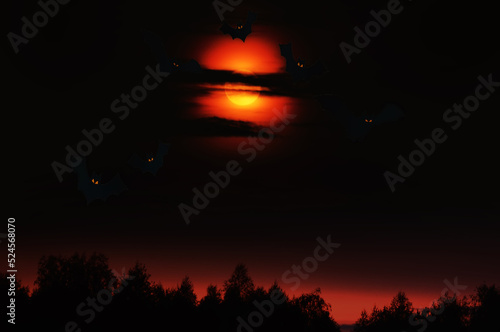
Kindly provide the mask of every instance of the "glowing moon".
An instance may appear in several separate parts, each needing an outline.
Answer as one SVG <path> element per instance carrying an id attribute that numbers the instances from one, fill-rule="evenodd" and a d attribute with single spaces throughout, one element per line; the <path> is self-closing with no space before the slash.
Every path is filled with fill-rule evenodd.
<path id="1" fill-rule="evenodd" d="M 244 106 L 249 105 L 255 102 L 259 98 L 261 87 L 256 86 L 252 86 L 241 83 L 232 83 L 226 82 L 225 87 L 225 92 L 228 99 L 233 103 L 240 106 Z M 253 72 L 246 70 L 234 72 L 240 74 L 247 76 L 254 76 Z"/>

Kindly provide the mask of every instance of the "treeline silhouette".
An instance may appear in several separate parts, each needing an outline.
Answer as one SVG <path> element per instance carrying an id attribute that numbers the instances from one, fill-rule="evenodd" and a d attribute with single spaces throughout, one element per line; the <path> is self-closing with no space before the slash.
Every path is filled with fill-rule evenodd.
<path id="1" fill-rule="evenodd" d="M 16 281 L 16 309 L 15 330 L 69 331 L 166 331 L 251 332 L 255 331 L 340 332 L 340 327 L 331 316 L 331 306 L 322 299 L 320 289 L 295 297 L 290 297 L 275 283 L 268 289 L 255 286 L 244 265 L 239 264 L 220 288 L 214 285 L 208 286 L 206 295 L 200 299 L 195 294 L 191 280 L 185 276 L 177 287 L 167 288 L 150 280 L 150 275 L 144 265 L 138 263 L 127 271 L 112 271 L 108 264 L 108 258 L 101 254 L 83 255 L 75 254 L 69 257 L 54 256 L 42 257 L 39 263 L 35 287 L 31 295 L 28 288 Z M 457 299 L 447 295 L 444 308 L 436 315 L 416 310 L 403 292 L 398 293 L 389 307 L 374 308 L 370 315 L 364 310 L 354 328 L 355 332 L 452 331 L 457 332 L 500 331 L 497 316 L 500 312 L 500 291 L 494 286 L 479 286 L 473 296 Z M 3 293 L 4 303 L 8 304 L 7 294 L 10 284 L 6 274 L 0 274 L 0 287 Z M 13 327 L 4 315 L 1 325 L 8 329 Z M 282 300 L 277 304 L 269 300 L 278 298 Z"/>
<path id="2" fill-rule="evenodd" d="M 354 328 L 354 332 L 404 331 L 431 332 L 479 332 L 500 331 L 500 290 L 495 285 L 489 286 L 484 284 L 477 287 L 472 295 L 459 298 L 454 294 L 446 293 L 427 308 L 415 309 L 404 292 L 399 292 L 393 299 L 389 307 L 385 306 L 381 309 L 374 307 L 370 315 L 364 309 Z"/>

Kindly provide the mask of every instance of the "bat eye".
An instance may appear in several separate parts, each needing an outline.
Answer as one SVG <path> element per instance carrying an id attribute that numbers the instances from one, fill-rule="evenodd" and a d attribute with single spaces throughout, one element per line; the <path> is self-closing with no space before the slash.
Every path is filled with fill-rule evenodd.
<path id="1" fill-rule="evenodd" d="M 370 124 L 373 120 L 369 120 Z"/>
<path id="2" fill-rule="evenodd" d="M 91 183 L 95 183 L 95 180 L 94 179 L 90 180 L 93 182 Z"/>

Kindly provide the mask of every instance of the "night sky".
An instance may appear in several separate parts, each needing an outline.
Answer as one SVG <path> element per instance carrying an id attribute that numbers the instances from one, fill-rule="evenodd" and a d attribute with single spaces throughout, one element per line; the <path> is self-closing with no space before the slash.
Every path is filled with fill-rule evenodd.
<path id="1" fill-rule="evenodd" d="M 5 187 L 4 218 L 16 217 L 18 276 L 32 289 L 41 255 L 101 252 L 109 256 L 112 269 L 132 266 L 137 261 L 145 263 L 154 280 L 168 287 L 176 286 L 186 274 L 192 279 L 200 299 L 210 282 L 220 287 L 240 261 L 246 265 L 256 284 L 269 287 L 275 279 L 287 293 L 298 295 L 320 287 L 335 320 L 342 324 L 353 323 L 363 309 L 386 305 L 399 290 L 405 290 L 416 307 L 424 307 L 440 296 L 446 278 L 468 286 L 466 295 L 482 282 L 500 284 L 499 198 L 495 188 L 498 182 L 497 123 L 492 119 L 500 104 L 497 90 L 455 130 L 443 120 L 443 113 L 475 92 L 480 75 L 500 82 L 498 23 L 493 4 L 419 1 L 401 1 L 402 11 L 348 63 L 339 45 L 342 41 L 353 45 L 354 29 L 374 20 L 369 11 L 386 9 L 389 1 L 311 1 L 303 2 L 246 0 L 223 15 L 231 26 L 244 21 L 250 11 L 258 16 L 245 42 L 220 32 L 221 22 L 211 1 L 143 2 L 89 1 L 61 5 L 59 11 L 16 55 L 7 37 L 2 45 L 3 104 Z M 104 183 L 119 173 L 128 190 L 104 201 L 86 202 L 83 192 L 78 191 L 76 173 L 64 174 L 60 183 L 52 167 L 53 161 L 64 163 L 67 145 L 75 148 L 84 137 L 81 131 L 97 128 L 103 118 L 109 118 L 115 127 L 87 157 L 88 170 L 103 174 Z M 148 31 L 161 38 L 167 55 L 182 64 L 195 59 L 203 70 L 196 72 L 174 72 L 123 118 L 110 107 L 114 101 L 143 83 L 147 65 L 154 69 L 159 61 L 143 38 Z M 319 96 L 329 95 L 345 104 L 352 114 L 379 113 L 388 102 L 404 112 L 404 118 L 375 127 L 360 143 L 349 140 L 342 122 L 320 104 Z M 212 180 L 208 173 L 223 171 L 230 160 L 236 160 L 242 171 L 197 215 L 193 215 L 188 226 L 179 211 L 179 203 L 193 205 L 193 188 L 201 189 Z M 417 148 L 414 141 L 428 139 L 435 128 L 442 128 L 448 137 L 393 193 L 383 176 L 387 170 L 397 175 L 400 155 L 406 158 Z M 293 292 L 281 279 L 284 272 L 313 254 L 317 237 L 327 238 L 342 245 Z M 295 118 L 248 162 L 249 154 L 238 153 L 240 145 L 269 125 L 275 113 L 285 110 Z M 286 71 L 279 44 L 292 43 L 294 56 L 305 61 L 306 68 L 320 61 L 327 71 L 306 81 L 295 82 Z M 29 17 L 41 8 L 34 2 L 10 1 L 2 12 L 3 34 L 20 33 L 23 15 Z M 160 141 L 171 145 L 157 176 L 143 174 L 126 163 L 134 153 L 144 159 L 157 148 Z M 227 84 L 259 87 L 258 100 L 248 105 L 239 105 L 244 96 L 227 88 Z"/>

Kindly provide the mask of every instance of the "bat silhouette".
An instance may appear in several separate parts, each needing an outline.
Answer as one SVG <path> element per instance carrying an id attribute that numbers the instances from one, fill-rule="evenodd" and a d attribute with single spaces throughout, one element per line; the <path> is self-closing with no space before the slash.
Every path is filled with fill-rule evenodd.
<path id="1" fill-rule="evenodd" d="M 326 95 L 317 97 L 318 100 L 322 106 L 322 108 L 332 113 L 346 129 L 347 137 L 354 142 L 362 141 L 367 136 L 374 126 L 377 126 L 386 123 L 395 121 L 404 116 L 402 109 L 397 105 L 389 103 L 384 105 L 381 111 L 377 114 L 373 115 L 369 115 L 365 112 L 359 116 L 352 114 L 345 104 L 332 95 Z"/>
<path id="2" fill-rule="evenodd" d="M 248 14 L 246 23 L 244 25 L 240 23 L 237 24 L 236 28 L 231 27 L 226 21 L 224 21 L 222 27 L 219 29 L 225 34 L 229 34 L 232 38 L 233 40 L 237 38 L 241 39 L 244 43 L 248 35 L 252 32 L 251 28 L 256 18 L 256 14 L 251 12 L 248 13 Z"/>
<path id="3" fill-rule="evenodd" d="M 77 187 L 84 195 L 88 204 L 95 200 L 100 200 L 105 201 L 112 195 L 118 195 L 127 189 L 127 188 L 118 174 L 114 176 L 111 180 L 105 183 L 102 182 L 102 177 L 94 173 L 90 177 L 87 168 L 86 161 L 84 158 L 79 166 L 75 167 L 75 171 L 77 176 Z"/>
<path id="4" fill-rule="evenodd" d="M 192 59 L 185 63 L 180 63 L 177 59 L 168 57 L 165 47 L 161 38 L 157 35 L 153 33 L 148 31 L 144 31 L 143 34 L 144 42 L 148 45 L 156 59 L 160 65 L 160 70 L 163 72 L 173 73 L 178 72 L 198 72 L 202 70 L 202 69 L 198 62 Z"/>
<path id="5" fill-rule="evenodd" d="M 295 60 L 292 50 L 292 44 L 291 43 L 284 45 L 280 44 L 281 55 L 286 59 L 286 71 L 292 76 L 295 81 L 302 81 L 309 80 L 311 77 L 320 75 L 324 73 L 326 69 L 321 62 L 319 62 L 309 67 L 305 67 L 304 61 L 300 59 Z"/>
<path id="6" fill-rule="evenodd" d="M 163 166 L 164 162 L 164 157 L 168 152 L 170 145 L 165 144 L 160 142 L 156 154 L 153 156 L 148 156 L 147 159 L 143 159 L 135 154 L 132 156 L 128 163 L 132 167 L 140 169 L 144 173 L 149 173 L 153 175 L 156 175 L 159 169 Z"/>

